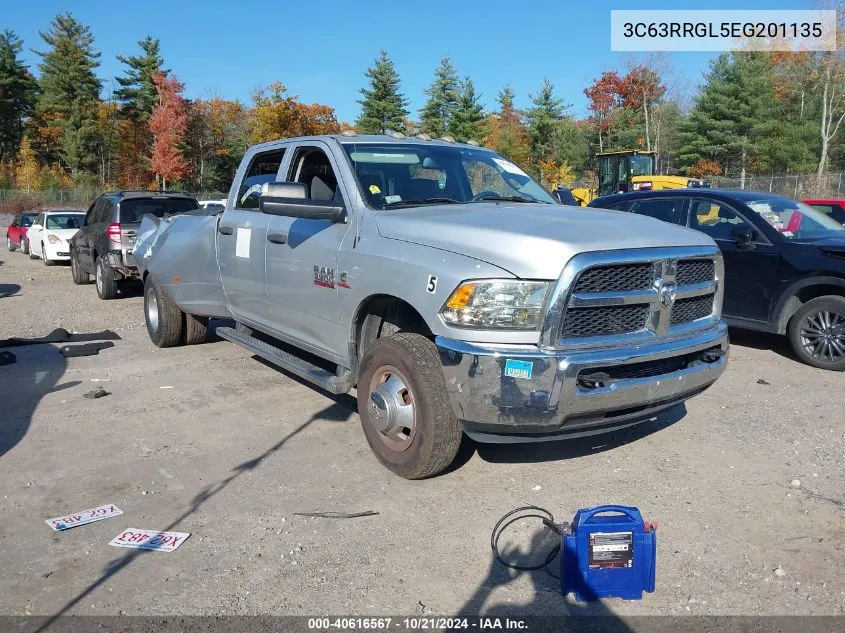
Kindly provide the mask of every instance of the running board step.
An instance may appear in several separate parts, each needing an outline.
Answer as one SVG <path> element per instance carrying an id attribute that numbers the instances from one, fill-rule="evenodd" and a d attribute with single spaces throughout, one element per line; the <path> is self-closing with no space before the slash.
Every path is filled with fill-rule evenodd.
<path id="1" fill-rule="evenodd" d="M 242 346 L 248 350 L 275 365 L 312 383 L 333 394 L 346 394 L 352 386 L 352 375 L 348 369 L 340 369 L 342 375 L 338 376 L 299 357 L 249 335 L 244 328 L 240 330 L 228 327 L 216 327 L 216 333 L 220 337 Z"/>

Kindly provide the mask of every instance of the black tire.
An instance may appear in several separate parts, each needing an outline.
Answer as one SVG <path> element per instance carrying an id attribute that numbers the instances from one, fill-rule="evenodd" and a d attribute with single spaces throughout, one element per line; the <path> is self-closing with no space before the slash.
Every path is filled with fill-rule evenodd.
<path id="1" fill-rule="evenodd" d="M 152 275 L 148 275 L 144 284 L 144 313 L 147 330 L 151 340 L 155 345 L 161 348 L 172 347 L 181 344 L 184 331 L 184 325 L 183 314 L 170 297 Z"/>
<path id="2" fill-rule="evenodd" d="M 41 258 L 45 266 L 51 266 L 56 265 L 54 261 L 48 259 L 46 253 L 46 249 L 44 244 L 42 241 L 41 246 L 41 251 L 42 253 Z"/>
<path id="3" fill-rule="evenodd" d="M 71 273 L 74 284 L 80 285 L 90 284 L 90 275 L 84 271 L 78 261 L 76 251 L 71 249 Z"/>
<path id="4" fill-rule="evenodd" d="M 29 244 L 28 242 L 25 238 L 21 238 L 19 241 L 21 249 L 22 254 L 26 255 L 29 254 Z"/>
<path id="5" fill-rule="evenodd" d="M 185 323 L 185 344 L 190 345 L 194 345 L 204 343 L 207 338 L 209 322 L 209 318 L 200 316 L 193 315 L 188 313 L 184 313 Z"/>
<path id="6" fill-rule="evenodd" d="M 358 405 L 362 426 L 368 442 L 376 457 L 387 468 L 405 479 L 421 479 L 441 473 L 454 461 L 461 443 L 462 429 L 450 405 L 438 353 L 434 344 L 423 335 L 407 332 L 400 332 L 377 340 L 364 354 L 359 370 L 358 393 Z M 384 402 L 384 386 L 392 383 L 397 378 L 399 387 L 404 386 L 403 403 L 397 406 L 413 406 L 413 427 L 405 427 L 409 432 L 396 434 L 396 420 L 407 419 L 393 414 L 392 405 L 378 407 L 378 401 Z M 386 425 L 391 426 L 386 431 L 382 430 Z"/>
<path id="7" fill-rule="evenodd" d="M 801 361 L 814 367 L 836 371 L 845 371 L 845 297 L 832 295 L 815 298 L 808 302 L 793 315 L 788 325 L 788 335 L 792 349 Z"/>
<path id="8" fill-rule="evenodd" d="M 16 249 L 14 245 L 12 243 L 11 239 L 9 235 L 7 235 L 7 250 L 10 252 L 14 252 Z"/>
<path id="9" fill-rule="evenodd" d="M 105 300 L 110 300 L 118 297 L 118 283 L 114 278 L 109 267 L 105 262 L 104 258 L 101 256 L 96 259 L 95 277 L 97 293 L 100 299 Z"/>

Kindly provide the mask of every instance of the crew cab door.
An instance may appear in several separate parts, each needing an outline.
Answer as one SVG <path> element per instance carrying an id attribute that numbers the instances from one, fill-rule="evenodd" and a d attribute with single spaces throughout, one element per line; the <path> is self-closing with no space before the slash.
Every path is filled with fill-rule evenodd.
<path id="1" fill-rule="evenodd" d="M 723 256 L 725 270 L 723 311 L 724 317 L 762 322 L 768 321 L 774 297 L 778 284 L 780 257 L 776 249 L 758 229 L 738 211 L 722 201 L 707 199 L 696 199 L 691 201 L 689 226 L 712 237 L 720 249 Z M 742 244 L 735 239 L 735 230 L 740 227 L 751 227 L 755 236 L 750 243 Z"/>
<path id="2" fill-rule="evenodd" d="M 338 257 L 340 246 L 351 225 L 347 222 L 337 222 L 272 215 L 267 230 L 266 271 L 266 291 L 274 328 L 304 347 L 339 361 L 345 357 L 343 329 L 340 324 L 338 292 L 349 291 L 342 271 L 338 270 Z M 328 145 L 318 140 L 294 144 L 291 148 L 291 158 L 281 180 L 305 183 L 311 200 L 332 200 L 350 210 L 349 200 L 344 192 L 352 183 L 343 183 L 340 169 Z"/>
<path id="3" fill-rule="evenodd" d="M 273 149 L 258 151 L 244 159 L 236 175 L 226 208 L 218 223 L 217 243 L 218 261 L 223 289 L 233 316 L 246 322 L 261 325 L 267 323 L 267 301 L 265 283 L 265 249 L 269 216 L 259 211 L 259 197 L 262 184 L 276 181 L 285 153 L 285 146 L 278 146 Z"/>

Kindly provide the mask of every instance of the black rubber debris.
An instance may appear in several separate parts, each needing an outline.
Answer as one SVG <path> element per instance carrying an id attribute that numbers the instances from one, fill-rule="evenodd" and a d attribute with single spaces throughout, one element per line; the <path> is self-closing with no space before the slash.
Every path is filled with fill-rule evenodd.
<path id="1" fill-rule="evenodd" d="M 121 340 L 119 335 L 110 330 L 105 330 L 100 332 L 88 333 L 77 333 L 73 334 L 62 328 L 57 328 L 47 335 L 42 337 L 28 339 L 24 338 L 11 338 L 0 341 L 0 348 L 22 346 L 49 343 L 81 342 L 90 341 L 108 341 Z"/>
<path id="2" fill-rule="evenodd" d="M 68 346 L 70 345 L 62 346 L 59 351 L 66 358 L 97 355 L 101 350 L 114 347 L 114 343 L 107 341 L 108 342 L 87 343 L 87 344 Z"/>
<path id="3" fill-rule="evenodd" d="M 10 365 L 16 363 L 16 357 L 13 353 L 6 351 L 0 351 L 0 366 Z"/>
<path id="4" fill-rule="evenodd" d="M 360 512 L 353 512 L 351 513 L 327 511 L 329 512 L 307 512 L 305 513 L 299 512 L 292 513 L 297 516 L 301 516 L 317 518 L 342 519 L 347 519 L 370 516 L 375 516 L 380 513 L 370 510 Z"/>
<path id="5" fill-rule="evenodd" d="M 764 379 L 761 378 L 757 380 L 757 384 L 764 385 L 771 385 L 771 383 L 770 383 Z"/>
<path id="6" fill-rule="evenodd" d="M 94 390 L 87 392 L 83 395 L 84 398 L 95 399 L 110 395 L 112 394 L 101 387 Z"/>

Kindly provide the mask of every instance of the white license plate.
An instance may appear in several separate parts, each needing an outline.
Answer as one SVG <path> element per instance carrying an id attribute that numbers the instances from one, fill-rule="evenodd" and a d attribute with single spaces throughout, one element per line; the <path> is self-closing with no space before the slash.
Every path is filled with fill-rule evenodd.
<path id="1" fill-rule="evenodd" d="M 63 531 L 78 526 L 106 519 L 123 514 L 123 511 L 113 504 L 108 504 L 95 508 L 73 513 L 51 519 L 47 519 L 46 522 L 54 531 Z"/>
<path id="2" fill-rule="evenodd" d="M 190 533 L 172 532 L 163 532 L 159 531 L 133 528 L 127 528 L 120 534 L 111 540 L 109 545 L 119 547 L 171 552 L 178 548 L 190 535 Z"/>

